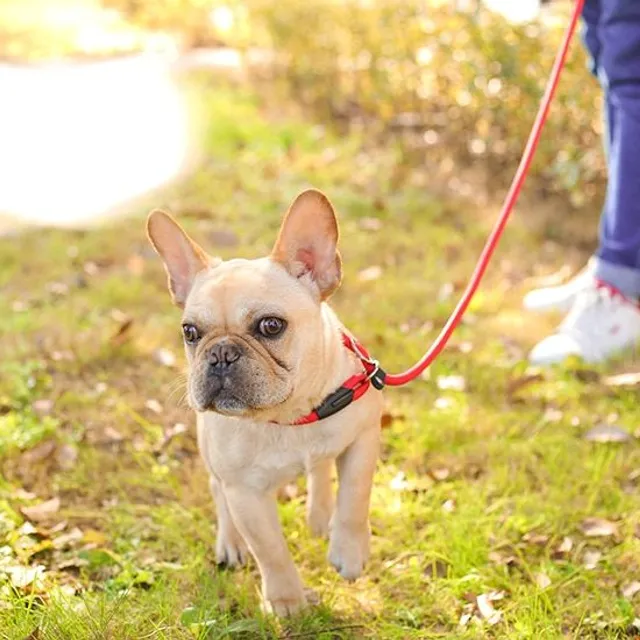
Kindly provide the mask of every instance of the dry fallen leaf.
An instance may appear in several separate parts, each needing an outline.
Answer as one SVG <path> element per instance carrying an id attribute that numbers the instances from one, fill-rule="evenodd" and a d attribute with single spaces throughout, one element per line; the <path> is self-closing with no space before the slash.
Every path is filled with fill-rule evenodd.
<path id="1" fill-rule="evenodd" d="M 69 287 L 66 283 L 58 282 L 53 282 L 46 285 L 46 291 L 54 296 L 62 297 L 69 293 Z"/>
<path id="2" fill-rule="evenodd" d="M 563 540 L 556 550 L 553 552 L 552 557 L 557 560 L 563 558 L 570 553 L 573 548 L 573 541 L 571 537 L 565 536 Z"/>
<path id="3" fill-rule="evenodd" d="M 542 373 L 538 371 L 528 371 L 523 375 L 512 379 L 507 384 L 506 392 L 508 396 L 513 396 L 519 391 L 532 384 L 544 381 L 544 377 Z"/>
<path id="4" fill-rule="evenodd" d="M 32 408 L 34 412 L 40 416 L 49 415 L 53 408 L 54 404 L 52 400 L 48 399 L 40 399 L 32 402 Z"/>
<path id="5" fill-rule="evenodd" d="M 364 217 L 359 220 L 359 227 L 363 230 L 367 231 L 374 232 L 378 231 L 382 229 L 382 222 L 379 218 L 369 217 Z"/>
<path id="6" fill-rule="evenodd" d="M 78 451 L 76 447 L 68 444 L 64 444 L 57 449 L 56 456 L 56 460 L 61 469 L 69 470 L 74 467 L 77 461 L 78 455 Z"/>
<path id="7" fill-rule="evenodd" d="M 595 517 L 585 518 L 581 525 L 581 528 L 585 536 L 590 537 L 607 537 L 616 535 L 618 531 L 618 525 L 614 522 L 604 519 Z"/>
<path id="8" fill-rule="evenodd" d="M 13 499 L 24 500 L 32 500 L 36 498 L 37 494 L 27 491 L 22 488 L 18 488 L 12 495 Z"/>
<path id="9" fill-rule="evenodd" d="M 30 585 L 33 583 L 44 574 L 45 567 L 42 565 L 38 565 L 34 567 L 26 566 L 15 566 L 5 567 L 4 570 L 10 577 L 10 581 L 12 586 L 17 589 L 21 589 Z"/>
<path id="10" fill-rule="evenodd" d="M 455 501 L 452 499 L 447 499 L 442 505 L 442 509 L 447 513 L 452 513 L 455 511 L 456 505 Z"/>
<path id="11" fill-rule="evenodd" d="M 549 540 L 549 535 L 532 532 L 529 532 L 524 535 L 522 539 L 529 544 L 542 547 L 546 546 Z"/>
<path id="12" fill-rule="evenodd" d="M 159 414 L 163 413 L 163 408 L 161 404 L 155 399 L 150 399 L 145 402 L 145 407 L 154 413 Z"/>
<path id="13" fill-rule="evenodd" d="M 640 372 L 630 372 L 621 374 L 604 377 L 603 382 L 606 386 L 613 387 L 633 387 L 640 386 Z"/>
<path id="14" fill-rule="evenodd" d="M 289 502 L 293 500 L 298 497 L 299 492 L 297 484 L 289 483 L 280 488 L 277 493 L 278 495 L 278 500 L 281 502 Z"/>
<path id="15" fill-rule="evenodd" d="M 448 351 L 458 352 L 465 355 L 471 353 L 473 349 L 473 344 L 469 341 L 464 341 L 457 343 L 450 343 L 448 347 Z"/>
<path id="16" fill-rule="evenodd" d="M 46 459 L 52 455 L 56 448 L 56 443 L 52 440 L 45 440 L 26 452 L 21 457 L 21 461 L 26 465 L 32 465 Z"/>
<path id="17" fill-rule="evenodd" d="M 36 627 L 24 640 L 41 640 L 40 629 L 40 627 Z"/>
<path id="18" fill-rule="evenodd" d="M 123 440 L 124 436 L 116 429 L 108 425 L 104 427 L 103 433 L 105 441 L 110 442 L 119 442 Z"/>
<path id="19" fill-rule="evenodd" d="M 600 551 L 587 549 L 584 553 L 583 558 L 583 562 L 585 569 L 592 570 L 596 568 L 597 564 L 602 556 L 602 554 Z"/>
<path id="20" fill-rule="evenodd" d="M 445 410 L 453 406 L 453 399 L 445 397 L 440 397 L 435 400 L 434 404 L 434 408 L 438 410 Z"/>
<path id="21" fill-rule="evenodd" d="M 563 412 L 553 407 L 548 407 L 545 411 L 543 415 L 543 421 L 551 423 L 556 423 L 561 421 L 564 415 Z"/>
<path id="22" fill-rule="evenodd" d="M 30 521 L 26 521 L 19 527 L 18 531 L 21 535 L 26 536 L 30 535 L 37 534 L 38 531 L 34 525 Z"/>
<path id="23" fill-rule="evenodd" d="M 402 414 L 397 414 L 390 412 L 384 412 L 381 417 L 381 428 L 384 429 L 391 427 L 394 422 L 399 421 L 405 420 L 405 416 Z"/>
<path id="24" fill-rule="evenodd" d="M 16 313 L 26 312 L 29 308 L 29 306 L 27 302 L 19 300 L 17 300 L 11 303 L 11 310 Z"/>
<path id="25" fill-rule="evenodd" d="M 497 551 L 491 551 L 488 556 L 489 560 L 493 563 L 497 565 L 504 566 L 509 566 L 517 564 L 517 558 L 513 555 L 507 554 Z"/>
<path id="26" fill-rule="evenodd" d="M 29 520 L 37 522 L 49 520 L 48 519 L 53 515 L 59 511 L 60 505 L 60 501 L 58 497 L 55 497 L 51 499 L 30 507 L 21 507 L 20 510 Z"/>
<path id="27" fill-rule="evenodd" d="M 366 282 L 376 280 L 380 278 L 383 272 L 380 266 L 375 265 L 364 269 L 359 272 L 358 277 L 359 281 Z"/>
<path id="28" fill-rule="evenodd" d="M 631 441 L 631 435 L 623 429 L 615 425 L 600 424 L 594 427 L 584 434 L 585 439 L 592 442 L 605 443 L 621 443 Z"/>
<path id="29" fill-rule="evenodd" d="M 155 452 L 157 453 L 164 450 L 173 439 L 179 435 L 187 432 L 187 428 L 185 424 L 181 423 L 176 423 L 174 426 L 166 430 L 165 430 L 162 441 L 154 448 Z"/>
<path id="30" fill-rule="evenodd" d="M 545 589 L 551 585 L 551 580 L 547 574 L 543 572 L 538 572 L 540 573 L 535 574 L 535 581 L 539 588 Z"/>
<path id="31" fill-rule="evenodd" d="M 67 548 L 72 546 L 83 539 L 84 535 L 82 531 L 76 527 L 69 532 L 59 536 L 53 540 L 53 544 L 54 548 L 59 549 Z"/>
<path id="32" fill-rule="evenodd" d="M 129 317 L 122 320 L 118 328 L 110 338 L 110 343 L 115 346 L 120 346 L 127 342 L 130 336 L 130 332 L 133 324 L 133 319 Z"/>
<path id="33" fill-rule="evenodd" d="M 156 362 L 166 367 L 171 368 L 176 365 L 176 356 L 169 350 L 165 348 L 158 348 L 153 353 L 153 357 Z"/>
<path id="34" fill-rule="evenodd" d="M 500 622 L 502 615 L 502 613 L 494 608 L 490 599 L 489 594 L 482 594 L 476 597 L 476 604 L 481 617 L 490 625 L 494 625 Z"/>
<path id="35" fill-rule="evenodd" d="M 621 591 L 623 596 L 627 599 L 633 598 L 636 594 L 640 592 L 640 581 L 634 581 L 629 584 L 623 587 Z"/>
<path id="36" fill-rule="evenodd" d="M 389 485 L 390 488 L 395 491 L 402 491 L 407 490 L 410 484 L 406 478 L 406 474 L 400 470 L 394 477 L 390 482 Z"/>
<path id="37" fill-rule="evenodd" d="M 449 299 L 453 295 L 455 288 L 453 283 L 448 282 L 443 284 L 440 288 L 438 293 L 437 298 L 439 302 L 444 302 Z"/>
<path id="38" fill-rule="evenodd" d="M 437 385 L 440 390 L 447 390 L 464 391 L 466 387 L 465 379 L 461 376 L 457 375 L 450 375 L 448 376 L 439 376 L 437 379 Z"/>
<path id="39" fill-rule="evenodd" d="M 443 467 L 435 467 L 428 472 L 433 478 L 435 480 L 441 482 L 446 480 L 450 477 L 451 473 L 450 469 Z"/>
<path id="40" fill-rule="evenodd" d="M 466 627 L 471 620 L 472 618 L 472 614 L 467 612 L 466 612 L 461 615 L 461 616 L 458 623 L 460 627 Z"/>

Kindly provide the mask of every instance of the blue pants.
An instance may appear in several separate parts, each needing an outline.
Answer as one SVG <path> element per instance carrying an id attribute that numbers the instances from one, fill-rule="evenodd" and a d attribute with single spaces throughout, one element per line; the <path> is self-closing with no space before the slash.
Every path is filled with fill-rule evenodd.
<path id="1" fill-rule="evenodd" d="M 604 93 L 606 128 L 605 146 L 607 151 L 608 183 L 605 202 L 601 220 L 599 249 L 596 254 L 596 276 L 618 288 L 627 295 L 640 297 L 640 0 L 586 0 L 584 11 L 584 39 L 591 58 L 592 70 L 600 82 Z"/>

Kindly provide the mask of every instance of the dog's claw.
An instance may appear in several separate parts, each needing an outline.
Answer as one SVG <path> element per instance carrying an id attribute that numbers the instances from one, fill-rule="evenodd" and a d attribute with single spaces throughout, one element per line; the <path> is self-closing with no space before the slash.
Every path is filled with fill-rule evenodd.
<path id="1" fill-rule="evenodd" d="M 247 554 L 248 550 L 244 541 L 229 541 L 224 539 L 218 538 L 216 545 L 216 559 L 217 567 L 222 570 L 227 569 L 232 569 L 244 566 L 247 560 Z"/>
<path id="2" fill-rule="evenodd" d="M 273 614 L 279 617 L 288 617 L 298 613 L 307 607 L 308 603 L 304 595 L 302 597 L 282 598 L 278 598 L 266 599 L 263 606 L 267 613 Z"/>

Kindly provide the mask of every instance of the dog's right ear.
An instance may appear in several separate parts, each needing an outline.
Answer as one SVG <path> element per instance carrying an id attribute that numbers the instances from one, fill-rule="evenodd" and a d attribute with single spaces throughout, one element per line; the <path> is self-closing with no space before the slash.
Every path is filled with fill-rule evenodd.
<path id="1" fill-rule="evenodd" d="M 183 307 L 197 274 L 212 264 L 212 260 L 200 246 L 192 240 L 172 216 L 160 210 L 153 210 L 147 220 L 147 235 L 152 245 L 163 261 L 168 277 L 168 285 L 174 303 L 179 307 Z"/>

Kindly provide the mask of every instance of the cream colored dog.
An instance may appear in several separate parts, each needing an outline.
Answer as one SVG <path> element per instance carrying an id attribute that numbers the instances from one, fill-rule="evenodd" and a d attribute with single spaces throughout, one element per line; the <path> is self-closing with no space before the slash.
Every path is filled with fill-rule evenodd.
<path id="1" fill-rule="evenodd" d="M 149 217 L 147 227 L 150 240 L 164 262 L 173 299 L 183 310 L 182 325 L 189 368 L 188 399 L 197 416 L 199 448 L 211 476 L 211 486 L 217 507 L 218 529 L 216 548 L 217 561 L 233 567 L 245 563 L 248 548 L 260 568 L 265 606 L 280 616 L 294 613 L 306 604 L 302 583 L 291 557 L 277 516 L 276 490 L 303 472 L 308 475 L 308 523 L 314 535 L 330 536 L 328 559 L 346 580 L 355 580 L 361 573 L 369 554 L 369 507 L 371 487 L 378 454 L 382 394 L 374 389 L 336 414 L 309 425 L 292 426 L 296 419 L 309 413 L 349 377 L 362 371 L 361 361 L 342 344 L 342 325 L 325 301 L 341 282 L 341 260 L 337 249 L 338 229 L 334 210 L 324 194 L 310 189 L 296 198 L 286 216 L 271 255 L 263 259 L 214 262 L 168 214 L 155 210 Z M 331 485 L 334 460 L 337 466 L 339 485 L 335 509 Z"/>

